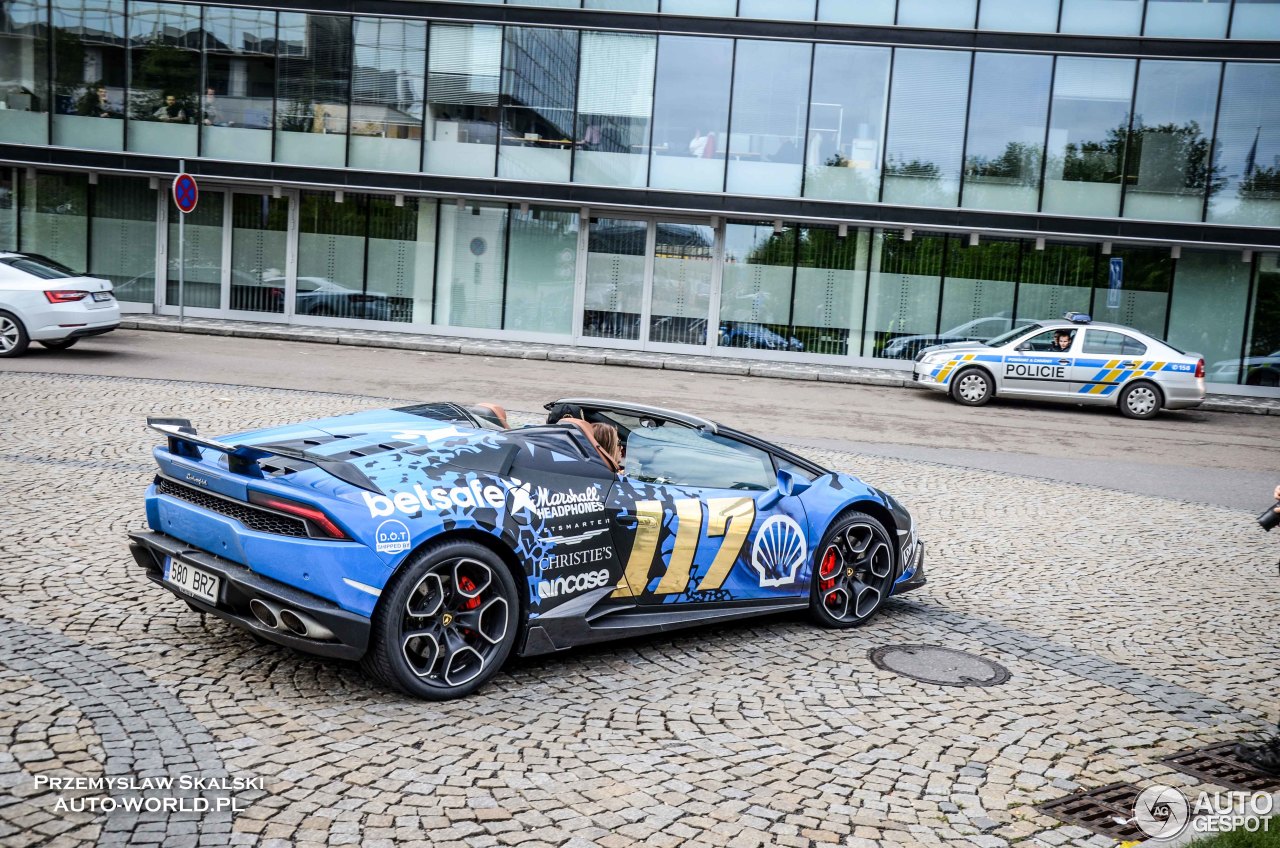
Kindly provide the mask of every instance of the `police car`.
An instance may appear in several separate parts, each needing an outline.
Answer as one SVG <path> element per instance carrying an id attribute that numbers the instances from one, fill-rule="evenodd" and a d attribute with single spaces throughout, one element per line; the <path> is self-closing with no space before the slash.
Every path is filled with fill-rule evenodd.
<path id="1" fill-rule="evenodd" d="M 1152 418 L 1162 409 L 1181 409 L 1199 406 L 1205 398 L 1205 361 L 1199 354 L 1183 352 L 1172 345 L 1125 326 L 1092 322 L 1090 316 L 1069 311 L 1061 320 L 1028 322 L 985 342 L 963 342 L 926 348 L 915 357 L 914 381 L 923 387 L 948 392 L 955 401 L 968 406 L 981 406 L 995 396 L 1064 401 L 1078 404 L 1115 405 L 1128 418 Z"/>

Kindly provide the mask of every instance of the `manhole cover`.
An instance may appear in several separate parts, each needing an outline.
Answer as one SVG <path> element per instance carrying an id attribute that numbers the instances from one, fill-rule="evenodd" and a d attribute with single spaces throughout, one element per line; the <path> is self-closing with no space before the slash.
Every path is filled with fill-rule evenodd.
<path id="1" fill-rule="evenodd" d="M 1120 841 L 1145 839 L 1145 835 L 1134 821 L 1134 803 L 1139 794 L 1138 787 L 1126 784 L 1116 783 L 1089 791 L 1083 791 L 1040 804 L 1036 807 L 1040 812 L 1064 822 L 1082 826 L 1092 831 Z"/>
<path id="2" fill-rule="evenodd" d="M 1010 676 L 1009 671 L 999 664 L 975 655 L 953 649 L 920 645 L 899 645 L 874 648 L 869 653 L 870 660 L 878 667 L 921 682 L 953 686 L 993 686 L 1006 682 Z"/>

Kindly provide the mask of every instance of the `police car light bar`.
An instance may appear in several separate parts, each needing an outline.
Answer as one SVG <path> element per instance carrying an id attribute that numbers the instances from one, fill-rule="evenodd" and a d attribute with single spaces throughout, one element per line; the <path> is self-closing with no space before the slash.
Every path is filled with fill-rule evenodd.
<path id="1" fill-rule="evenodd" d="M 1064 313 L 1063 318 L 1074 323 L 1083 324 L 1087 324 L 1091 323 L 1092 319 L 1090 315 L 1073 311 Z"/>

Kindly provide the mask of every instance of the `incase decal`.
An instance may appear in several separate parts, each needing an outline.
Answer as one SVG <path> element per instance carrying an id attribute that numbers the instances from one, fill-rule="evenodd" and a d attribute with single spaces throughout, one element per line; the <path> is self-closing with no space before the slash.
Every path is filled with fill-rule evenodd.
<path id="1" fill-rule="evenodd" d="M 552 599 L 565 595 L 575 594 L 592 589 L 604 587 L 608 584 L 609 572 L 603 569 L 598 571 L 557 577 L 551 580 L 543 580 L 538 583 L 538 595 L 540 599 Z"/>
<path id="2" fill-rule="evenodd" d="M 386 554 L 396 554 L 408 550 L 410 545 L 410 533 L 406 525 L 396 519 L 390 519 L 381 523 L 375 532 L 376 552 Z"/>
<path id="3" fill-rule="evenodd" d="M 484 486 L 478 481 L 472 481 L 467 488 L 458 487 L 450 489 L 436 487 L 428 491 L 416 483 L 412 492 L 399 492 L 390 497 L 364 492 L 362 494 L 372 517 L 385 517 L 393 515 L 397 511 L 407 515 L 413 515 L 421 511 L 433 512 L 450 510 L 456 508 L 482 508 L 486 506 L 500 509 L 505 503 L 505 496 L 501 489 L 495 486 Z"/>

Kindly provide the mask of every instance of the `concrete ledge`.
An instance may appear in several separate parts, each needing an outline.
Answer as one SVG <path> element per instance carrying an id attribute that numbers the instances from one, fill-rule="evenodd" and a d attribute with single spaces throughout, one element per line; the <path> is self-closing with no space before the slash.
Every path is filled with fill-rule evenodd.
<path id="1" fill-rule="evenodd" d="M 120 327 L 124 329 L 331 344 L 544 361 L 552 361 L 778 379 L 927 390 L 913 381 L 908 371 L 896 369 L 741 360 L 712 356 L 589 348 L 550 344 L 468 339 L 355 329 L 335 329 L 205 318 L 190 319 L 180 326 L 176 317 L 133 313 L 122 319 Z M 1280 416 L 1280 398 L 1211 394 L 1199 408 L 1206 411 Z"/>

